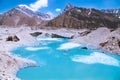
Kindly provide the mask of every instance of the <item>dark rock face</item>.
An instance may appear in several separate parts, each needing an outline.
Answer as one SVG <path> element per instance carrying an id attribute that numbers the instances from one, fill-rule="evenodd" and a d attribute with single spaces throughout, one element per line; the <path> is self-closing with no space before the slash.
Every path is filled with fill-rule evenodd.
<path id="1" fill-rule="evenodd" d="M 79 32 L 80 36 L 85 36 L 91 32 L 90 30 L 89 31 L 85 31 L 80 33 Z"/>
<path id="2" fill-rule="evenodd" d="M 84 8 L 74 7 L 70 5 L 66 5 L 68 6 L 66 7 L 64 12 L 60 15 L 54 19 L 48 22 L 47 26 L 55 27 L 59 28 L 62 27 L 69 28 L 84 29 L 84 28 L 91 29 L 95 29 L 99 27 L 107 27 L 111 29 L 114 29 L 120 27 L 120 19 L 113 16 L 113 15 L 105 13 L 99 10 L 93 9 L 94 8 L 90 9 Z"/>
<path id="3" fill-rule="evenodd" d="M 30 35 L 33 35 L 31 36 L 36 37 L 42 34 L 42 32 L 33 32 L 35 33 L 30 33 Z"/>
<path id="4" fill-rule="evenodd" d="M 5 40 L 8 41 L 12 41 L 16 42 L 20 40 L 16 35 L 12 36 L 7 36 L 9 37 Z"/>
<path id="5" fill-rule="evenodd" d="M 87 47 L 83 47 L 80 49 L 89 49 Z"/>
<path id="6" fill-rule="evenodd" d="M 74 36 L 70 37 L 67 37 L 56 34 L 52 34 L 51 37 L 54 38 L 61 38 L 68 39 L 72 39 L 73 37 Z"/>
<path id="7" fill-rule="evenodd" d="M 107 44 L 108 44 L 108 42 L 104 42 L 99 44 L 102 48 L 103 47 Z"/>
<path id="8" fill-rule="evenodd" d="M 118 45 L 120 49 L 120 41 L 118 41 Z"/>

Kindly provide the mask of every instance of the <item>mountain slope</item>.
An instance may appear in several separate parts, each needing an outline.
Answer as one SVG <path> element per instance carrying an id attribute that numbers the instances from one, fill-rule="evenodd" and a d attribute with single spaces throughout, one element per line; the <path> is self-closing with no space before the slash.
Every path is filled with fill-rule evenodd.
<path id="1" fill-rule="evenodd" d="M 52 19 L 52 16 L 51 15 L 39 12 L 35 12 L 31 10 L 28 6 L 24 5 L 20 5 L 15 9 L 17 9 L 27 14 L 32 17 L 37 17 L 42 19 L 43 20 L 48 20 Z"/>
<path id="2" fill-rule="evenodd" d="M 42 25 L 43 23 L 41 22 L 45 22 L 45 21 L 50 19 L 50 15 L 41 13 L 39 12 L 34 12 L 31 10 L 26 6 L 17 6 L 19 7 L 14 8 L 9 11 L 5 13 L 0 16 L 0 25 L 12 26 L 25 25 L 29 26 Z"/>
<path id="3" fill-rule="evenodd" d="M 116 17 L 120 18 L 120 8 L 118 9 L 102 9 L 101 11 L 105 13 L 110 14 Z"/>
<path id="4" fill-rule="evenodd" d="M 34 18 L 30 17 L 22 12 L 18 11 L 20 10 L 13 9 L 8 12 L 2 15 L 2 18 L 0 22 L 1 22 L 1 25 L 11 26 L 24 25 L 32 26 L 36 24 L 40 24 L 41 21 L 39 21 L 41 20 L 35 17 Z"/>
<path id="5" fill-rule="evenodd" d="M 116 28 L 120 26 L 120 19 L 117 18 L 110 14 L 105 13 L 99 10 L 89 8 L 87 9 L 88 8 L 83 8 L 75 7 L 69 4 L 68 4 L 64 10 L 64 12 L 60 15 L 54 19 L 48 22 L 47 26 L 59 27 L 74 28 L 79 28 L 81 29 L 86 28 L 91 29 L 95 29 L 99 27 L 107 27 L 112 29 Z"/>

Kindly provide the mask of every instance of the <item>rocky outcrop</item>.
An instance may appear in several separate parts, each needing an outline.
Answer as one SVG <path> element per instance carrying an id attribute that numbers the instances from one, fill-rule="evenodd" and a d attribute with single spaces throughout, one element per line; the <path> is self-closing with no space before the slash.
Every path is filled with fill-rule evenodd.
<path id="1" fill-rule="evenodd" d="M 89 48 L 85 47 L 81 47 L 81 49 L 86 49 L 87 50 Z"/>
<path id="2" fill-rule="evenodd" d="M 79 33 L 80 36 L 85 36 L 91 32 L 92 31 L 89 30 Z"/>
<path id="3" fill-rule="evenodd" d="M 82 8 L 71 6 L 70 4 L 68 5 L 67 5 L 64 12 L 54 19 L 48 22 L 47 26 L 55 27 L 59 28 L 63 27 L 68 28 L 85 29 L 83 28 L 91 29 L 95 29 L 101 27 L 107 27 L 111 29 L 115 29 L 119 27 L 120 27 L 120 19 L 113 16 L 113 15 L 105 13 L 99 10 L 92 8 Z"/>
<path id="4" fill-rule="evenodd" d="M 120 54 L 120 39 L 119 39 L 115 37 L 111 37 L 106 41 L 104 42 L 99 44 L 101 49 L 102 49 L 109 52 L 119 54 L 120 56 L 119 52 Z"/>
<path id="5" fill-rule="evenodd" d="M 14 55 L 14 56 L 7 52 L 1 52 L 0 50 L 0 80 L 21 80 L 15 77 L 17 76 L 15 75 L 19 69 L 24 68 L 30 66 L 36 66 L 36 62 L 35 62 L 31 60 L 20 58 Z"/>
<path id="6" fill-rule="evenodd" d="M 51 37 L 54 38 L 62 38 L 67 39 L 71 39 L 75 36 L 68 37 L 59 35 L 60 34 L 52 34 Z"/>
<path id="7" fill-rule="evenodd" d="M 8 38 L 6 38 L 6 41 L 12 41 L 16 42 L 20 40 L 16 35 L 12 36 L 8 36 Z"/>
<path id="8" fill-rule="evenodd" d="M 42 32 L 33 32 L 35 33 L 30 33 L 30 35 L 33 35 L 31 36 L 36 37 L 42 34 Z"/>

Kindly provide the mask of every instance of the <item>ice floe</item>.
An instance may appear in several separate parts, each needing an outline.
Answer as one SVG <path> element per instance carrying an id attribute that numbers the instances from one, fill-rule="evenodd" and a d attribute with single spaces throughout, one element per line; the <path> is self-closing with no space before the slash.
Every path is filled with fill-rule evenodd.
<path id="1" fill-rule="evenodd" d="M 108 65 L 116 66 L 120 66 L 119 61 L 116 59 L 112 57 L 102 53 L 98 52 L 93 52 L 92 54 L 88 55 L 76 55 L 72 57 L 72 61 L 84 63 L 89 64 L 93 64 L 98 63 Z"/>
<path id="2" fill-rule="evenodd" d="M 44 49 L 48 49 L 50 47 L 27 47 L 24 49 L 31 51 L 35 51 Z"/>
<path id="3" fill-rule="evenodd" d="M 61 39 L 57 38 L 37 38 L 38 41 L 61 41 Z"/>
<path id="4" fill-rule="evenodd" d="M 82 46 L 81 45 L 81 44 L 70 42 L 62 44 L 61 44 L 59 48 L 56 49 L 61 50 L 65 50 L 74 48 Z"/>

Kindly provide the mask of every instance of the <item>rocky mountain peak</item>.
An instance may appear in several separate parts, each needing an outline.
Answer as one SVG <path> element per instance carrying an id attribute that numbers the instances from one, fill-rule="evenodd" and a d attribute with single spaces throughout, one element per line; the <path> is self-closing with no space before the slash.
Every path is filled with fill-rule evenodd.
<path id="1" fill-rule="evenodd" d="M 68 3 L 65 8 L 64 11 L 67 11 L 75 7 L 71 4 L 69 3 Z"/>
<path id="2" fill-rule="evenodd" d="M 30 17 L 37 17 L 36 13 L 33 11 L 32 12 L 32 8 L 31 10 L 27 5 L 18 5 L 15 9 L 19 10 L 20 12 L 24 13 Z"/>
<path id="3" fill-rule="evenodd" d="M 47 25 L 49 26 L 56 27 L 63 27 L 70 28 L 74 28 L 85 29 L 83 28 L 91 29 L 95 29 L 101 27 L 107 27 L 111 29 L 114 29 L 120 27 L 120 19 L 119 19 L 112 15 L 101 11 L 101 10 L 96 9 L 92 8 L 86 8 L 78 7 L 74 6 L 74 7 L 70 4 L 68 4 L 65 9 L 63 13 L 54 19 L 50 21 L 49 21 Z"/>
<path id="4" fill-rule="evenodd" d="M 44 13 L 37 11 L 36 12 L 34 11 L 26 5 L 20 5 L 15 9 L 17 9 L 27 14 L 32 17 L 37 17 L 41 19 L 46 21 L 47 20 L 51 20 L 52 19 L 51 15 L 50 15 L 46 13 Z"/>

